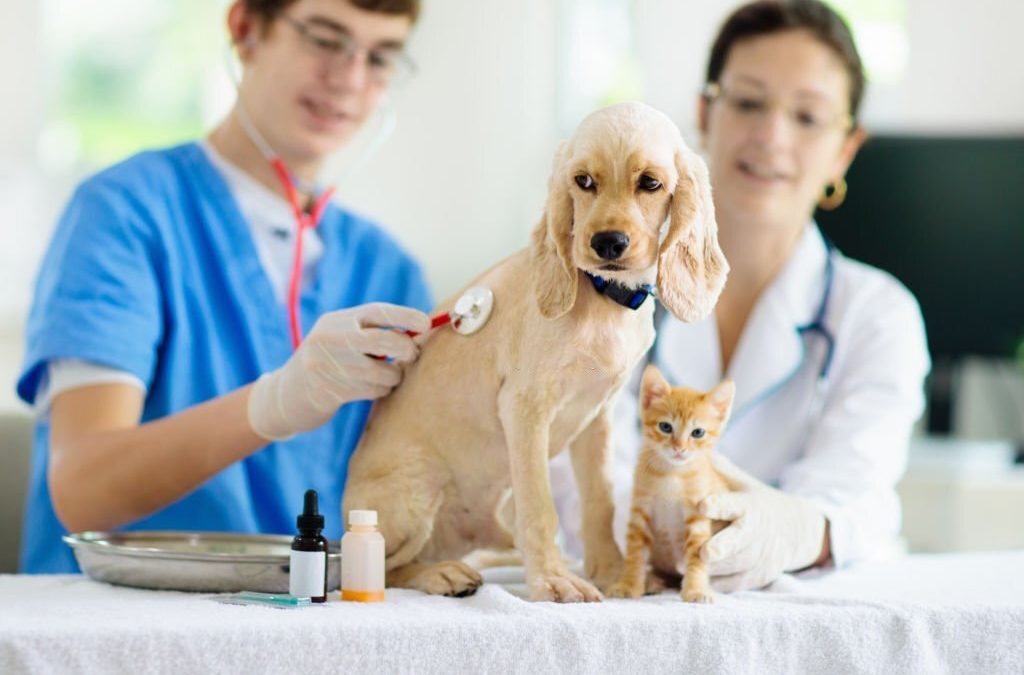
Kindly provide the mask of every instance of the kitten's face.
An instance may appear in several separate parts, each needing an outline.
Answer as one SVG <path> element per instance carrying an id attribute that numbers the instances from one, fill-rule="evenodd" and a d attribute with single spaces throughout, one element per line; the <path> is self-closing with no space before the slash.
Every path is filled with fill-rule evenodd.
<path id="1" fill-rule="evenodd" d="M 641 405 L 644 436 L 648 445 L 671 467 L 682 467 L 697 457 L 711 452 L 724 428 L 730 412 L 735 389 L 731 381 L 724 381 L 709 392 L 701 392 L 681 387 L 671 388 L 654 366 L 649 366 L 645 371 L 641 391 Z"/>

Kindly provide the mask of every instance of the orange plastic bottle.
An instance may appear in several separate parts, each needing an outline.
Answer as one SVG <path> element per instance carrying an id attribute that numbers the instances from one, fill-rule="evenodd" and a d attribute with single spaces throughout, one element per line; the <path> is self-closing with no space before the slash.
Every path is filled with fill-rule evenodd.
<path id="1" fill-rule="evenodd" d="M 349 528 L 341 542 L 341 599 L 346 601 L 369 602 L 382 602 L 385 598 L 385 541 L 377 526 L 377 511 L 353 510 L 349 512 Z"/>

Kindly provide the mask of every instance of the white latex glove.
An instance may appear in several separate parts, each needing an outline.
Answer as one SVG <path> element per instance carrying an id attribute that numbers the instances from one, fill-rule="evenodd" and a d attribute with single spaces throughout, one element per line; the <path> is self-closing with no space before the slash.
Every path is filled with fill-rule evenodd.
<path id="1" fill-rule="evenodd" d="M 765 484 L 741 470 L 723 456 L 715 455 L 714 467 L 725 478 L 733 492 L 709 496 L 700 505 L 701 513 L 714 519 L 732 521 L 702 547 L 701 556 L 708 563 L 713 588 L 725 592 L 760 588 L 772 582 L 784 573 L 808 567 L 817 561 L 821 554 L 826 528 L 826 517 L 811 500 L 782 492 Z"/>
<path id="2" fill-rule="evenodd" d="M 423 334 L 430 330 L 430 318 L 419 310 L 382 303 L 374 303 L 323 314 L 289 360 L 280 368 L 259 378 L 252 388 L 248 404 L 248 420 L 254 431 L 268 440 L 280 440 L 317 427 L 328 421 L 343 403 L 358 400 L 371 400 L 387 395 L 402 379 L 401 363 L 415 362 L 420 349 L 409 336 L 401 332 L 381 328 L 397 328 Z M 393 363 L 371 358 L 371 354 L 393 358 Z"/>

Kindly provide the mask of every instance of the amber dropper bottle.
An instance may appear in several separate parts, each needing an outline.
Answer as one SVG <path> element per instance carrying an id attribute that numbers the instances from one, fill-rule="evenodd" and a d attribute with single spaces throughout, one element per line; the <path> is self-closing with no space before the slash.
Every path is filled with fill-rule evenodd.
<path id="1" fill-rule="evenodd" d="M 295 597 L 308 597 L 314 602 L 323 603 L 327 598 L 327 569 L 328 543 L 321 533 L 324 527 L 324 516 L 318 513 L 318 496 L 316 491 L 311 489 L 305 492 L 303 513 L 296 519 L 299 533 L 292 542 L 290 555 L 289 594 Z"/>

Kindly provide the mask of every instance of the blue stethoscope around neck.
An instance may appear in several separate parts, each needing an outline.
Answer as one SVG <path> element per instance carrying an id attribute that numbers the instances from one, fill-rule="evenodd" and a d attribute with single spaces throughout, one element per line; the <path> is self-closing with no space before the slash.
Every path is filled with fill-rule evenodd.
<path id="1" fill-rule="evenodd" d="M 820 233 L 826 246 L 826 255 L 824 288 L 819 305 L 811 322 L 797 328 L 798 333 L 802 336 L 811 333 L 818 333 L 823 339 L 826 345 L 825 354 L 818 372 L 817 383 L 820 390 L 824 386 L 830 371 L 835 350 L 835 337 L 825 323 L 834 280 L 835 268 L 835 257 L 839 254 L 834 244 L 825 234 Z"/>
<path id="2" fill-rule="evenodd" d="M 811 321 L 805 325 L 797 326 L 796 330 L 801 337 L 809 333 L 817 333 L 825 343 L 825 353 L 818 371 L 815 388 L 811 395 L 808 413 L 812 417 L 820 414 L 826 397 L 827 381 L 831 368 L 835 351 L 836 341 L 833 334 L 826 324 L 826 320 L 834 282 L 836 261 L 839 251 L 826 235 L 818 229 L 826 248 L 826 255 L 824 275 L 824 286 L 819 304 Z M 668 314 L 663 305 L 657 304 L 655 312 L 655 340 L 647 354 L 647 364 L 654 362 L 659 340 L 657 331 Z M 733 412 L 733 424 L 742 415 L 742 411 Z M 754 401 L 743 407 L 747 409 L 758 401 Z"/>
<path id="3" fill-rule="evenodd" d="M 819 395 L 823 390 L 830 372 L 835 350 L 835 337 L 825 322 L 831 297 L 835 273 L 835 259 L 838 254 L 838 250 L 832 241 L 819 229 L 822 238 L 826 247 L 826 254 L 824 287 L 821 298 L 812 321 L 796 329 L 801 336 L 811 333 L 817 333 L 825 341 L 825 354 L 818 372 L 817 381 L 817 387 Z M 666 312 L 661 304 L 656 307 L 655 316 L 655 327 L 659 327 Z M 648 352 L 648 363 L 653 361 L 658 341 L 656 332 L 655 341 Z"/>

